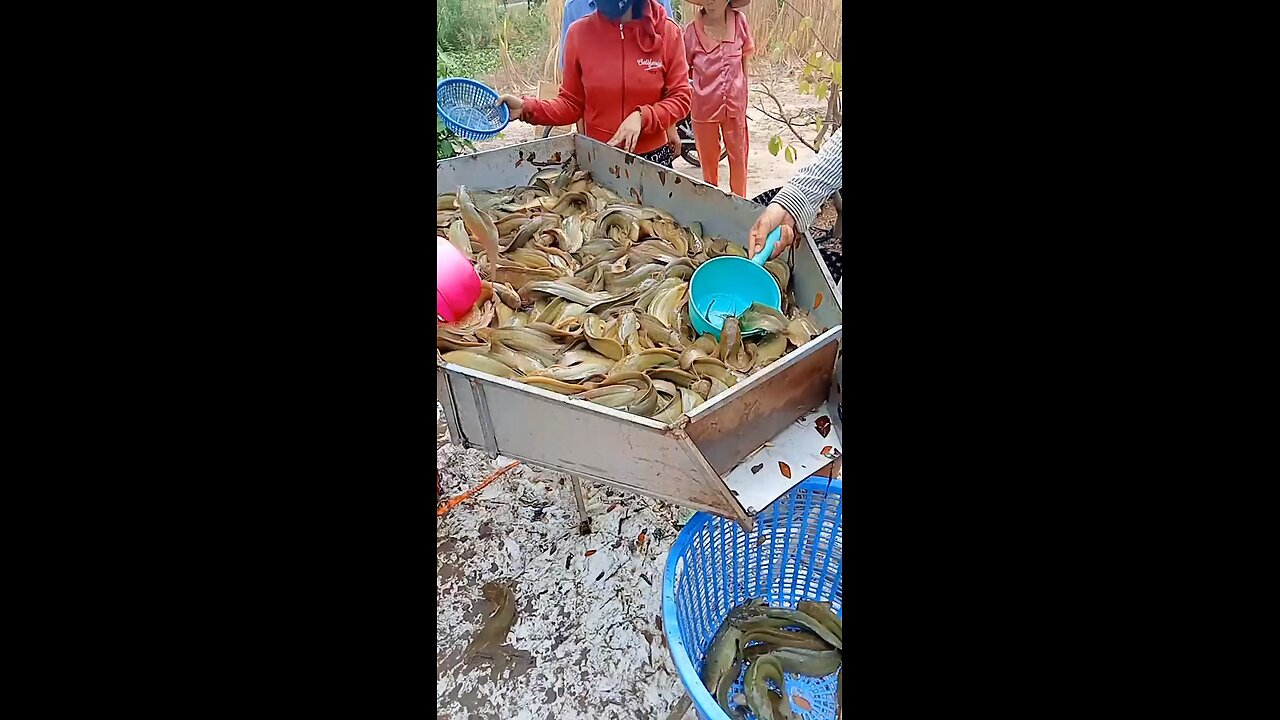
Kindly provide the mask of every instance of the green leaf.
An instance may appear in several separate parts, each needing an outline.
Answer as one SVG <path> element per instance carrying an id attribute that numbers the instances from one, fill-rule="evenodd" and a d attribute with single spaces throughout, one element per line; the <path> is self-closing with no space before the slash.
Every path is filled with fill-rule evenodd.
<path id="1" fill-rule="evenodd" d="M 823 118 L 820 117 L 815 119 L 815 132 L 820 134 L 822 130 L 823 126 Z"/>
<path id="2" fill-rule="evenodd" d="M 785 158 L 787 162 L 791 163 L 795 163 L 797 155 L 795 147 L 792 145 L 787 145 L 785 153 Z"/>
<path id="3" fill-rule="evenodd" d="M 776 157 L 781 149 L 782 143 L 781 137 L 776 134 L 769 139 L 768 148 L 771 155 Z"/>
<path id="4" fill-rule="evenodd" d="M 801 20 L 800 27 L 801 31 L 807 31 L 812 27 L 813 23 L 813 18 L 810 16 L 806 16 Z"/>
<path id="5" fill-rule="evenodd" d="M 838 86 L 842 86 L 842 62 L 834 62 L 832 68 L 832 74 L 834 82 Z"/>
<path id="6" fill-rule="evenodd" d="M 799 83 L 799 89 L 800 93 L 806 95 L 810 93 L 810 82 L 806 79 L 802 79 Z"/>
<path id="7" fill-rule="evenodd" d="M 438 149 L 438 156 L 446 158 L 451 157 L 455 154 L 453 146 L 450 142 L 446 141 Z"/>
<path id="8" fill-rule="evenodd" d="M 798 36 L 798 30 L 792 30 L 788 37 L 788 44 L 793 45 L 796 43 Z"/>
<path id="9" fill-rule="evenodd" d="M 815 94 L 818 99 L 821 100 L 825 99 L 828 92 L 829 87 L 828 83 L 819 83 L 815 88 Z"/>
<path id="10" fill-rule="evenodd" d="M 437 127 L 436 125 L 437 132 L 445 132 L 447 129 L 442 119 L 437 115 Z"/>

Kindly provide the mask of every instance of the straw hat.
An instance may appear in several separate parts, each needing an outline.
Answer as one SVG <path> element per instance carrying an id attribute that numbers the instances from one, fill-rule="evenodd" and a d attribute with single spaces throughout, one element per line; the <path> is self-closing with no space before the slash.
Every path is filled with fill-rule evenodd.
<path id="1" fill-rule="evenodd" d="M 735 8 L 741 8 L 750 4 L 750 0 L 731 0 L 728 7 Z M 704 5 L 706 0 L 687 0 L 692 4 L 700 6 Z"/>

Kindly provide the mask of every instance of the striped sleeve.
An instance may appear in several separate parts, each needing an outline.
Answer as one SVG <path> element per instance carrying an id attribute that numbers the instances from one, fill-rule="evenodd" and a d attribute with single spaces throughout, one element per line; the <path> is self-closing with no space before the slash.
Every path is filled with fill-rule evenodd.
<path id="1" fill-rule="evenodd" d="M 795 220 L 799 228 L 806 229 L 811 225 L 822 205 L 832 193 L 842 188 L 842 128 L 839 128 L 822 147 L 819 153 L 810 164 L 800 170 L 774 197 L 771 202 L 781 205 Z"/>

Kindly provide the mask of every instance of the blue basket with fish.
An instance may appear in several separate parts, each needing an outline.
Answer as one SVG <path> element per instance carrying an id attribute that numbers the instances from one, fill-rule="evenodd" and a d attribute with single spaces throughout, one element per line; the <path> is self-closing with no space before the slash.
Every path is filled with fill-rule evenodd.
<path id="1" fill-rule="evenodd" d="M 842 617 L 842 518 L 841 481 L 814 477 L 805 480 L 757 515 L 755 530 L 749 533 L 730 520 L 698 512 L 683 529 L 668 554 L 663 583 L 663 628 L 679 676 L 693 701 L 698 717 L 704 720 L 734 720 L 721 707 L 700 676 L 714 637 L 732 610 L 754 599 L 763 599 L 770 607 L 795 609 L 801 601 L 829 602 L 831 611 Z M 788 672 L 784 676 L 792 717 L 807 720 L 833 720 L 838 716 L 837 673 L 815 678 Z M 744 672 L 739 673 L 728 696 L 744 693 Z M 746 717 L 757 717 L 742 708 Z"/>
<path id="2" fill-rule="evenodd" d="M 447 128 L 460 137 L 475 141 L 489 140 L 508 125 L 510 119 L 508 107 L 499 101 L 499 94 L 484 84 L 465 78 L 448 78 L 437 81 L 437 112 Z"/>

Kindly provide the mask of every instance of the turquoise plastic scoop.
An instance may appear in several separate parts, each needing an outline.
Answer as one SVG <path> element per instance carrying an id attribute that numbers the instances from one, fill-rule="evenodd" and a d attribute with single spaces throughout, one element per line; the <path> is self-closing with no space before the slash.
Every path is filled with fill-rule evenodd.
<path id="1" fill-rule="evenodd" d="M 780 226 L 767 236 L 764 248 L 751 259 L 734 256 L 721 256 L 703 263 L 695 272 L 690 281 L 690 320 L 698 334 L 713 334 L 718 340 L 725 317 L 739 316 L 757 302 L 781 311 L 781 291 L 773 275 L 762 267 L 770 257 L 782 231 Z M 750 332 L 743 332 L 743 336 L 761 334 L 763 329 Z"/>

